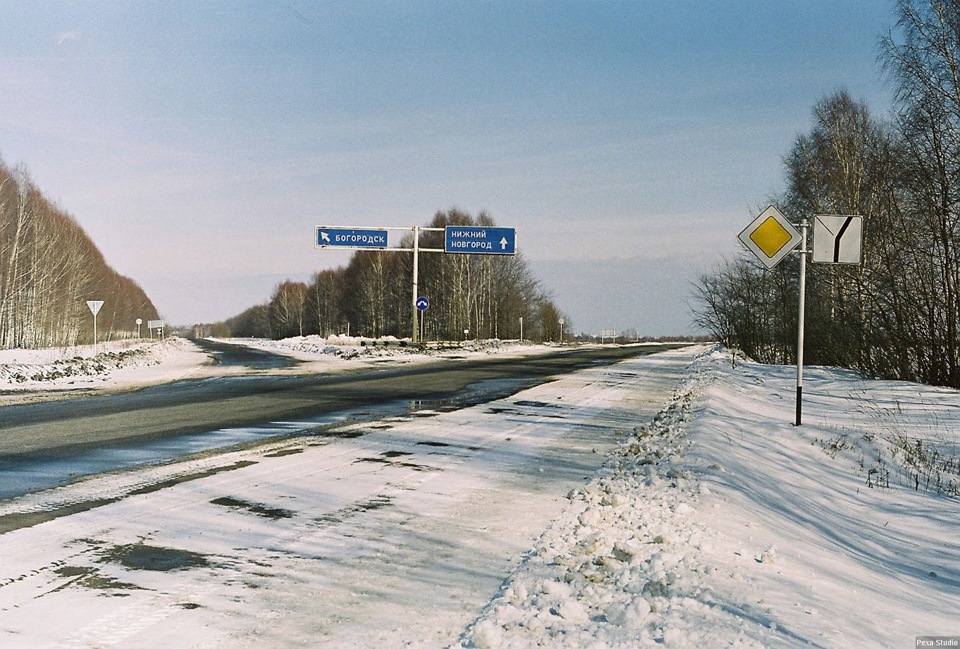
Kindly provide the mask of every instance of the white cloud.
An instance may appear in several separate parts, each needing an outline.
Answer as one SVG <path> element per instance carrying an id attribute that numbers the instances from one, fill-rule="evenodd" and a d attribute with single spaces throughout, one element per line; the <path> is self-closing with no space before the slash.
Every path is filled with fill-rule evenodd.
<path id="1" fill-rule="evenodd" d="M 79 31 L 71 30 L 69 31 L 64 31 L 57 34 L 55 38 L 57 45 L 61 45 L 67 42 L 79 41 L 81 38 L 81 34 Z"/>

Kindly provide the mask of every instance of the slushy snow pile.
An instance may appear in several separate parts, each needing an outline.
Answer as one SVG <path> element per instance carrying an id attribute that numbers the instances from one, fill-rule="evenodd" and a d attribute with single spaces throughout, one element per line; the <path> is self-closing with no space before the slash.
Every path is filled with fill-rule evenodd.
<path id="1" fill-rule="evenodd" d="M 461 647 L 548 647 L 914 647 L 917 637 L 960 636 L 960 500 L 915 478 L 919 469 L 904 462 L 903 443 L 940 448 L 941 467 L 927 466 L 925 472 L 954 472 L 941 483 L 957 478 L 960 396 L 956 391 L 902 383 L 863 380 L 848 372 L 816 368 L 808 370 L 806 424 L 793 427 L 793 369 L 741 363 L 735 368 L 728 352 L 716 348 L 701 355 L 667 407 L 617 450 L 592 482 L 569 493 L 570 504 L 461 640 Z"/>

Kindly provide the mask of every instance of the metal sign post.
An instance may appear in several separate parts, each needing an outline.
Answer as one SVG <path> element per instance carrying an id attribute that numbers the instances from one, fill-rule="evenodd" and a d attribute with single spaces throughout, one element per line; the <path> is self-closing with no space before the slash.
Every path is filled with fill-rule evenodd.
<path id="1" fill-rule="evenodd" d="M 801 244 L 800 278 L 798 316 L 797 375 L 796 397 L 796 426 L 801 424 L 802 398 L 804 330 L 806 257 L 807 221 L 803 219 L 800 232 L 771 204 L 741 232 L 738 238 L 768 269 L 772 269 Z"/>
<path id="2" fill-rule="evenodd" d="M 801 250 L 798 251 L 800 255 L 799 296 L 798 315 L 797 371 L 796 402 L 796 414 L 795 425 L 800 427 L 802 418 L 803 365 L 804 347 L 805 308 L 806 265 L 807 253 L 807 240 L 808 222 L 805 217 L 801 222 Z"/>
<path id="3" fill-rule="evenodd" d="M 422 339 L 422 335 L 419 335 L 422 324 L 420 319 L 418 299 L 418 279 L 419 271 L 418 267 L 419 255 L 419 226 L 413 226 L 414 237 L 413 250 L 412 290 L 413 309 L 412 311 L 413 321 L 413 331 L 412 342 L 417 343 Z"/>

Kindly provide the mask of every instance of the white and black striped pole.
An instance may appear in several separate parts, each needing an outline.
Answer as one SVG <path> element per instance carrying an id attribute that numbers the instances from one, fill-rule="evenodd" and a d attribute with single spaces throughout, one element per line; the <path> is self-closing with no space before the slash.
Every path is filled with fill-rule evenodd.
<path id="1" fill-rule="evenodd" d="M 802 420 L 802 401 L 803 379 L 804 349 L 805 305 L 806 263 L 808 253 L 807 246 L 807 235 L 809 223 L 805 216 L 801 222 L 801 241 L 799 253 L 800 258 L 799 293 L 798 324 L 797 360 L 796 409 L 796 418 L 795 425 L 800 427 Z"/>

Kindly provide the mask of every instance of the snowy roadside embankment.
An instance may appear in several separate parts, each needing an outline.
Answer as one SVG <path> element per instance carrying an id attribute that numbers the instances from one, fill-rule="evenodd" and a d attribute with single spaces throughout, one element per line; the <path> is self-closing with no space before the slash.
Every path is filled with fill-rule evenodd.
<path id="1" fill-rule="evenodd" d="M 918 636 L 960 636 L 960 501 L 936 490 L 918 490 L 909 468 L 895 466 L 899 438 L 942 449 L 941 457 L 956 457 L 960 423 L 957 392 L 910 384 L 861 380 L 848 372 L 815 368 L 808 372 L 807 425 L 791 426 L 794 405 L 791 369 L 744 363 L 733 369 L 729 354 L 713 349 L 695 362 L 690 377 L 651 425 L 638 427 L 589 484 L 570 493 L 570 505 L 538 541 L 532 553 L 460 641 L 466 647 L 650 647 L 731 646 L 754 647 L 913 647 Z M 878 485 L 879 465 L 891 477 Z"/>
<path id="2" fill-rule="evenodd" d="M 9 390 L 37 390 L 104 382 L 111 379 L 123 378 L 133 370 L 165 365 L 169 368 L 182 369 L 186 366 L 200 365 L 206 357 L 193 350 L 193 345 L 180 338 L 169 338 L 161 341 L 125 341 L 58 349 L 30 350 L 16 349 L 0 351 L 0 385 Z M 150 378 L 141 371 L 143 379 Z"/>
<path id="3" fill-rule="evenodd" d="M 262 339 L 224 339 L 224 342 L 235 342 L 280 354 L 287 354 L 304 361 L 311 361 L 326 357 L 334 357 L 347 360 L 360 359 L 377 359 L 412 360 L 450 356 L 460 357 L 469 356 L 539 353 L 556 347 L 515 340 L 471 340 L 448 344 L 431 343 L 420 346 L 391 336 L 375 339 L 355 336 L 337 335 L 325 338 L 317 335 L 307 335 L 276 340 Z"/>

